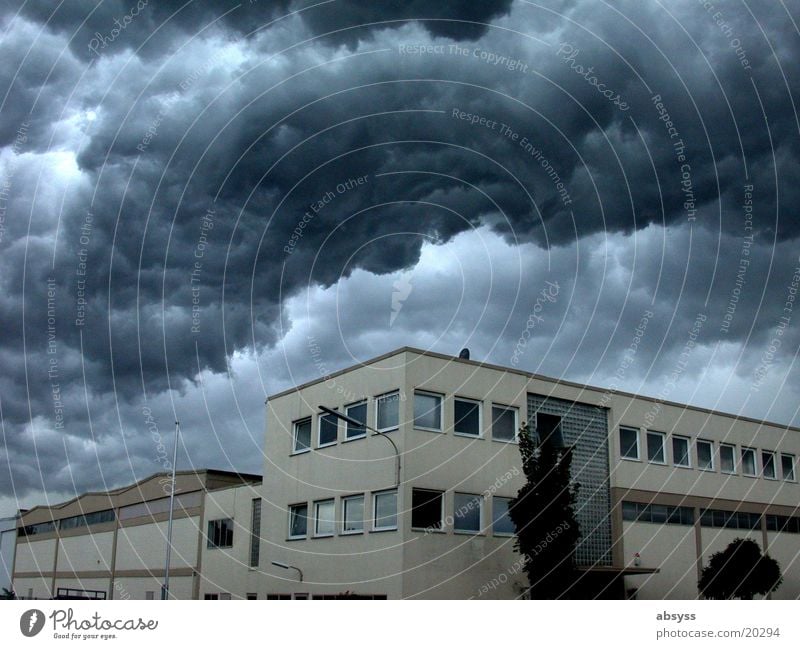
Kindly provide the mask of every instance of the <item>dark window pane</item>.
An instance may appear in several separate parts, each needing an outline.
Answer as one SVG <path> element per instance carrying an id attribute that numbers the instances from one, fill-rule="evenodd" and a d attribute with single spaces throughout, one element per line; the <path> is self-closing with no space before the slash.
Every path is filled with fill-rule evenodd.
<path id="1" fill-rule="evenodd" d="M 665 463 L 664 435 L 657 433 L 647 432 L 647 449 L 648 461 L 652 462 L 661 463 Z"/>
<path id="2" fill-rule="evenodd" d="M 480 405 L 476 402 L 454 399 L 454 432 L 465 435 L 480 436 Z"/>
<path id="3" fill-rule="evenodd" d="M 512 441 L 516 439 L 516 412 L 514 409 L 497 406 L 492 406 L 492 435 L 493 439 L 505 441 Z"/>
<path id="4" fill-rule="evenodd" d="M 638 459 L 638 431 L 634 429 L 624 428 L 620 428 L 620 451 L 621 457 L 631 459 Z"/>
<path id="5" fill-rule="evenodd" d="M 672 437 L 673 463 L 677 466 L 690 466 L 689 455 L 689 443 L 688 439 L 680 437 Z"/>
<path id="6" fill-rule="evenodd" d="M 493 532 L 497 534 L 514 534 L 516 531 L 514 524 L 511 519 L 509 513 L 510 504 L 512 499 L 503 497 L 495 496 L 493 499 Z"/>
<path id="7" fill-rule="evenodd" d="M 362 424 L 366 424 L 367 412 L 367 403 L 362 403 L 347 407 L 346 411 L 346 415 L 350 418 Z M 363 426 L 357 426 L 348 422 L 346 426 L 346 439 L 350 439 L 363 436 L 366 434 L 366 428 Z"/>
<path id="8" fill-rule="evenodd" d="M 419 489 L 412 489 L 412 527 L 418 528 L 442 529 L 442 492 Z"/>
<path id="9" fill-rule="evenodd" d="M 327 414 L 320 417 L 319 424 L 319 445 L 321 446 L 334 443 L 337 441 L 338 431 L 338 421 L 336 417 Z"/>

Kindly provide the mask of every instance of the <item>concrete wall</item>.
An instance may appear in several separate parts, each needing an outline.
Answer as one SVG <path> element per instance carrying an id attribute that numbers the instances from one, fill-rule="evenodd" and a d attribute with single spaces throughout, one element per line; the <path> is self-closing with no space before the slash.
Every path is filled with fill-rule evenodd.
<path id="1" fill-rule="evenodd" d="M 0 519 L 0 589 L 4 588 L 11 589 L 16 540 L 16 529 L 17 521 L 15 517 Z"/>
<path id="2" fill-rule="evenodd" d="M 792 534 L 773 532 L 767 532 L 768 543 L 767 553 L 779 562 L 783 576 L 783 582 L 777 591 L 772 595 L 772 599 L 798 599 L 800 591 L 800 539 L 797 534 Z"/>
<path id="3" fill-rule="evenodd" d="M 696 535 L 695 526 L 632 522 L 624 522 L 623 529 L 624 555 L 626 559 L 626 565 L 634 565 L 634 553 L 638 552 L 643 566 L 658 567 L 659 572 L 647 575 L 625 577 L 625 588 L 637 588 L 636 599 L 693 599 L 697 597 L 697 588 Z"/>
<path id="4" fill-rule="evenodd" d="M 59 572 L 68 571 L 78 572 L 103 570 L 110 571 L 113 548 L 114 532 L 87 534 L 62 538 L 59 543 L 57 568 Z"/>
<path id="5" fill-rule="evenodd" d="M 249 567 L 250 560 L 252 505 L 254 498 L 262 498 L 261 485 L 246 485 L 236 488 L 231 488 L 209 492 L 206 497 L 203 530 L 204 536 L 207 531 L 209 521 L 225 518 L 231 518 L 234 525 L 233 548 L 208 548 L 206 536 L 201 537 L 201 574 L 199 588 L 199 598 L 203 600 L 205 593 L 230 593 L 233 599 L 245 599 L 247 593 L 257 593 L 261 599 L 267 594 L 260 578 L 258 567 Z"/>
<path id="6" fill-rule="evenodd" d="M 166 555 L 167 521 L 141 525 L 121 527 L 118 532 L 116 570 L 136 570 L 149 569 L 163 572 Z M 170 567 L 175 568 L 195 567 L 196 563 L 199 528 L 199 517 L 176 518 L 173 523 L 173 549 L 171 554 Z"/>

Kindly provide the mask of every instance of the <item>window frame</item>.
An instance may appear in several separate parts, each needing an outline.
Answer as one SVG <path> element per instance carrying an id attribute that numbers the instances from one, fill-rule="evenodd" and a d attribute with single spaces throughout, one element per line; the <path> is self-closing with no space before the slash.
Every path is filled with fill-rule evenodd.
<path id="1" fill-rule="evenodd" d="M 313 501 L 313 511 L 314 515 L 313 522 L 313 538 L 327 538 L 335 536 L 336 532 L 336 498 L 327 498 Z M 319 514 L 319 509 L 321 505 L 328 505 L 329 503 L 332 507 L 333 514 L 329 522 L 328 520 L 324 521 L 331 524 L 331 532 L 319 533 L 319 526 L 320 521 Z"/>
<path id="2" fill-rule="evenodd" d="M 491 428 L 491 440 L 502 443 L 516 444 L 518 443 L 520 422 L 519 411 L 519 407 L 495 402 L 491 402 L 492 411 Z M 495 408 L 514 412 L 514 424 L 513 437 L 510 439 L 497 438 L 495 435 L 495 423 L 497 420 L 494 416 L 494 410 Z"/>
<path id="3" fill-rule="evenodd" d="M 336 445 L 339 440 L 339 419 L 327 413 L 320 413 L 317 418 L 317 423 L 316 448 L 325 448 Z M 322 443 L 321 438 L 323 420 L 327 418 L 334 419 L 336 431 L 334 441 L 330 442 Z"/>
<path id="4" fill-rule="evenodd" d="M 464 534 L 475 535 L 484 533 L 484 503 L 485 497 L 481 494 L 477 494 L 465 492 L 454 492 L 453 497 L 453 531 L 457 534 Z M 458 510 L 456 499 L 460 496 L 465 496 L 471 499 L 478 502 L 478 525 L 477 529 L 470 529 L 460 528 L 457 526 L 458 518 L 457 514 Z"/>
<path id="5" fill-rule="evenodd" d="M 416 410 L 416 399 L 417 395 L 425 397 L 439 398 L 439 428 L 432 428 L 418 425 L 416 421 L 416 411 L 413 416 L 413 429 L 431 432 L 444 432 L 444 407 L 445 395 L 442 393 L 432 391 L 425 389 L 414 389 L 413 394 L 414 402 L 412 403 L 414 411 Z"/>
<path id="6" fill-rule="evenodd" d="M 473 439 L 484 439 L 483 422 L 483 401 L 476 399 L 454 395 L 453 400 L 453 435 Z M 455 405 L 457 401 L 477 405 L 478 415 L 478 433 L 475 435 L 468 433 L 460 432 L 456 430 L 456 424 L 457 420 L 455 410 Z"/>
<path id="7" fill-rule="evenodd" d="M 738 475 L 738 468 L 736 458 L 736 445 L 734 444 L 721 442 L 719 445 L 719 464 L 720 472 L 729 475 Z M 733 469 L 729 471 L 724 469 L 722 455 L 723 448 L 730 449 L 731 451 L 731 456 L 733 464 Z"/>
<path id="8" fill-rule="evenodd" d="M 776 460 L 776 451 L 772 450 L 762 449 L 760 454 L 761 464 L 761 476 L 767 480 L 778 480 L 778 470 Z M 772 475 L 770 476 L 766 474 L 766 463 L 764 460 L 765 456 L 771 456 L 772 460 Z"/>
<path id="9" fill-rule="evenodd" d="M 445 498 L 446 492 L 443 490 L 432 489 L 421 487 L 412 487 L 410 514 L 411 516 L 411 528 L 413 531 L 436 532 L 445 532 Z M 426 492 L 432 494 L 437 494 L 440 500 L 439 527 L 429 526 L 420 527 L 414 525 L 413 521 L 414 515 L 414 492 Z"/>
<path id="10" fill-rule="evenodd" d="M 365 493 L 361 493 L 342 497 L 341 500 L 342 521 L 340 533 L 342 535 L 352 535 L 363 534 L 365 530 L 366 520 L 366 502 Z M 350 530 L 346 529 L 347 521 L 348 523 L 347 512 L 347 506 L 348 502 L 361 499 L 362 508 L 361 525 L 360 529 Z"/>
<path id="11" fill-rule="evenodd" d="M 233 519 L 229 517 L 222 517 L 224 518 L 211 519 L 207 521 L 207 549 L 228 549 L 233 547 L 233 535 L 234 530 Z M 226 538 L 220 539 L 221 543 L 217 543 L 214 539 L 217 535 L 217 524 L 219 524 L 219 532 L 220 536 L 224 533 Z M 227 543 L 228 533 L 229 531 L 230 541 L 231 542 Z M 214 528 L 212 533 L 212 525 Z"/>
<path id="12" fill-rule="evenodd" d="M 658 431 L 646 430 L 645 435 L 646 448 L 647 462 L 651 464 L 662 465 L 667 465 L 667 452 L 666 443 L 667 437 L 666 433 Z M 650 436 L 652 436 L 660 438 L 661 444 L 661 450 L 662 460 L 655 460 L 650 458 Z"/>
<path id="13" fill-rule="evenodd" d="M 375 429 L 380 433 L 390 432 L 399 429 L 401 420 L 400 403 L 401 402 L 399 389 L 396 389 L 374 396 L 375 406 Z M 380 403 L 385 400 L 396 395 L 397 399 L 397 424 L 392 426 L 382 428 L 379 426 L 380 408 Z"/>
<path id="14" fill-rule="evenodd" d="M 637 427 L 622 425 L 618 426 L 619 441 L 618 450 L 620 459 L 631 461 L 641 461 L 641 430 Z M 636 448 L 636 456 L 633 457 L 623 454 L 623 449 L 622 436 L 623 430 L 635 433 L 636 439 L 635 450 Z"/>
<path id="15" fill-rule="evenodd" d="M 348 404 L 343 407 L 346 416 L 359 420 L 350 413 L 350 409 L 357 407 L 364 406 L 365 410 L 364 411 L 365 416 L 362 422 L 365 426 L 362 433 L 350 436 L 349 431 L 353 429 L 349 422 L 345 422 L 343 442 L 344 443 L 366 438 L 367 434 L 368 416 L 369 415 L 368 411 L 369 407 L 367 399 L 362 399 Z"/>
<path id="16" fill-rule="evenodd" d="M 294 540 L 307 539 L 309 534 L 308 525 L 309 518 L 308 514 L 309 506 L 308 502 L 300 502 L 291 504 L 287 507 L 288 515 L 288 521 L 287 540 Z M 294 510 L 300 507 L 305 507 L 306 513 L 304 517 L 305 521 L 305 533 L 301 535 L 292 535 L 292 522 L 293 510 Z"/>
<path id="17" fill-rule="evenodd" d="M 313 438 L 313 417 L 308 416 L 292 421 L 292 450 L 291 455 L 297 455 L 309 452 L 312 450 Z M 309 432 L 309 437 L 308 446 L 305 448 L 298 449 L 298 429 L 300 425 L 305 423 L 308 422 L 310 427 Z"/>
<path id="18" fill-rule="evenodd" d="M 398 509 L 398 488 L 383 490 L 372 493 L 371 531 L 376 532 L 397 531 L 399 515 Z M 378 497 L 394 495 L 394 525 L 390 526 L 377 526 L 378 517 L 377 515 L 378 511 L 377 502 Z"/>
<path id="19" fill-rule="evenodd" d="M 757 448 L 742 446 L 740 453 L 742 476 L 758 478 L 758 463 Z M 744 460 L 745 454 L 752 454 L 753 460 L 753 465 L 754 469 L 752 473 L 746 472 L 745 467 L 746 465 Z"/>
<path id="20" fill-rule="evenodd" d="M 716 472 L 715 455 L 714 441 L 703 438 L 697 438 L 695 441 L 695 452 L 697 463 L 697 468 L 702 471 L 712 472 Z M 699 451 L 700 443 L 710 445 L 710 467 L 701 466 Z"/>
<path id="21" fill-rule="evenodd" d="M 670 449 L 672 456 L 672 462 L 673 466 L 683 468 L 692 468 L 691 455 L 691 440 L 688 436 L 674 434 L 670 436 Z M 675 452 L 675 441 L 678 440 L 685 442 L 686 446 L 686 463 L 678 463 Z"/>
<path id="22" fill-rule="evenodd" d="M 783 481 L 790 482 L 797 482 L 797 477 L 796 460 L 794 454 L 780 452 L 781 468 L 781 476 Z M 784 464 L 784 459 L 789 458 L 791 465 L 791 477 L 787 477 Z"/>
<path id="23" fill-rule="evenodd" d="M 493 536 L 507 538 L 515 536 L 516 532 L 500 532 L 495 529 L 495 525 L 500 519 L 496 518 L 495 513 L 495 505 L 498 498 L 508 502 L 508 506 L 505 515 L 508 519 L 512 527 L 515 527 L 513 521 L 510 516 L 510 504 L 513 499 L 513 497 L 500 496 L 496 494 L 492 494 L 492 514 L 491 527 Z"/>

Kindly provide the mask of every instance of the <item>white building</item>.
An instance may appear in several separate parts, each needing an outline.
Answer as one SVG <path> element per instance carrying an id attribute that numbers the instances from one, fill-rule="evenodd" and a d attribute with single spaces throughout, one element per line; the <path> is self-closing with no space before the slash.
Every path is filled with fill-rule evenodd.
<path id="1" fill-rule="evenodd" d="M 800 598 L 800 489 L 797 478 L 800 433 L 799 429 L 569 382 L 411 348 L 403 348 L 268 398 L 264 480 L 264 555 L 302 570 L 304 582 L 296 580 L 297 572 L 266 566 L 266 591 L 273 596 L 335 596 L 343 593 L 394 598 L 514 598 L 521 593 L 527 582 L 513 544 L 506 506 L 524 482 L 516 437 L 522 421 L 541 431 L 558 430 L 566 443 L 575 446 L 571 473 L 581 485 L 577 516 L 583 534 L 577 558 L 601 597 L 696 598 L 699 572 L 711 554 L 726 547 L 735 537 L 751 537 L 781 563 L 785 581 L 774 597 Z M 381 436 L 320 413 L 322 405 L 380 430 Z M 393 445 L 398 449 L 401 463 L 398 480 Z"/>
<path id="2" fill-rule="evenodd" d="M 14 589 L 18 597 L 30 599 L 66 598 L 135 599 L 160 599 L 165 569 L 171 476 L 162 472 L 132 485 L 105 492 L 87 493 L 67 502 L 51 506 L 39 506 L 23 513 L 19 521 L 13 576 Z M 181 599 L 209 599 L 244 598 L 256 590 L 260 532 L 261 477 L 214 470 L 177 472 L 169 588 L 171 597 Z"/>
<path id="3" fill-rule="evenodd" d="M 16 542 L 17 516 L 0 518 L 0 589 L 12 590 L 12 580 L 13 566 Z"/>

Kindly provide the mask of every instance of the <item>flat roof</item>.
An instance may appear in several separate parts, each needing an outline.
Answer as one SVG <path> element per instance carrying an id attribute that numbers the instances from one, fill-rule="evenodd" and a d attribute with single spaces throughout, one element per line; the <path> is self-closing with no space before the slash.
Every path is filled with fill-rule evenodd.
<path id="1" fill-rule="evenodd" d="M 592 385 L 575 382 L 484 362 L 452 356 L 408 346 L 404 346 L 394 350 L 285 390 L 267 397 L 267 401 L 279 398 L 342 375 L 357 369 L 369 366 L 386 359 L 407 352 L 425 356 L 508 373 L 555 384 L 603 394 L 608 392 L 612 394 L 676 407 L 731 418 L 736 420 L 775 427 L 785 430 L 800 432 L 800 428 L 789 425 L 701 407 L 619 390 L 611 390 Z"/>
<path id="2" fill-rule="evenodd" d="M 21 525 L 26 517 L 44 510 L 53 511 L 63 509 L 84 498 L 95 496 L 116 496 L 135 489 L 158 478 L 172 478 L 172 472 L 157 472 L 132 484 L 104 491 L 91 491 L 80 494 L 66 501 L 50 505 L 37 505 L 21 513 L 19 520 Z M 190 469 L 188 470 L 180 470 L 175 472 L 176 478 L 183 476 L 218 476 L 238 479 L 241 485 L 257 483 L 261 483 L 263 479 L 262 475 L 241 473 L 232 471 L 213 469 Z M 211 491 L 203 484 L 199 490 Z M 232 482 L 228 487 L 240 486 Z M 158 497 L 168 497 L 167 493 Z M 88 509 L 86 513 L 90 513 Z"/>

